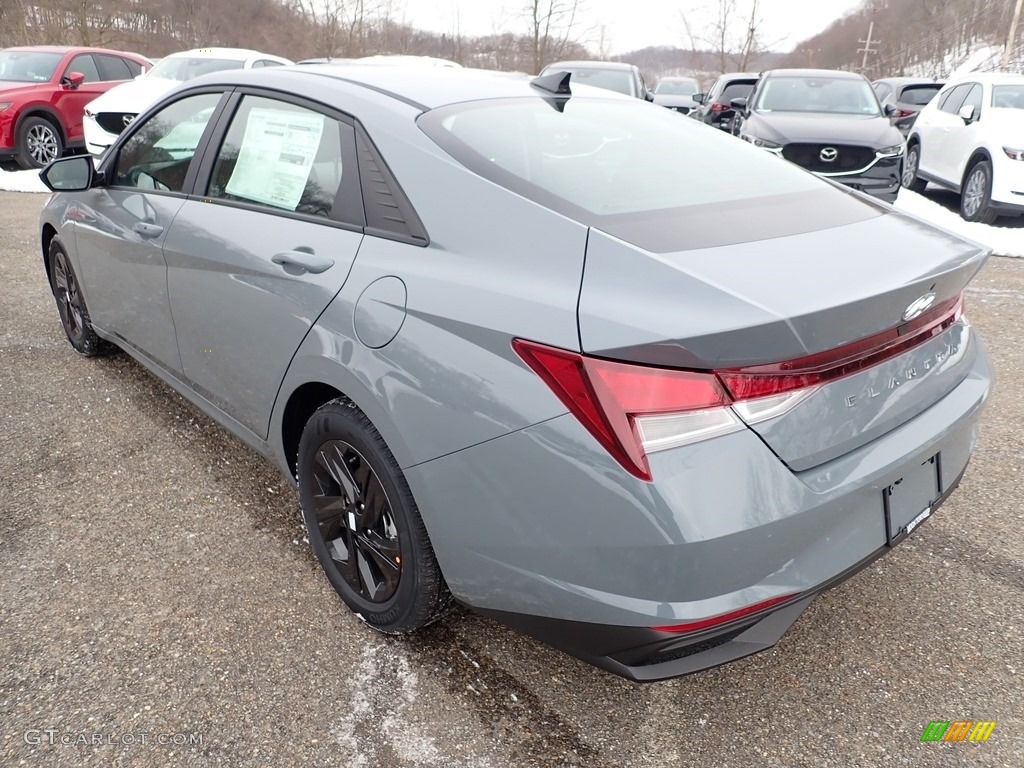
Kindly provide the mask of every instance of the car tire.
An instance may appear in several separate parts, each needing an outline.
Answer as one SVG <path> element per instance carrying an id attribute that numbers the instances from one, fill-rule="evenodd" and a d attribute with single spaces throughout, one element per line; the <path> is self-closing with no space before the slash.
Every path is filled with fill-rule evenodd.
<path id="1" fill-rule="evenodd" d="M 920 146 L 917 142 L 908 146 L 907 153 L 901 175 L 901 186 L 919 194 L 924 192 L 927 186 L 927 181 L 918 176 L 920 156 Z"/>
<path id="2" fill-rule="evenodd" d="M 991 208 L 992 167 L 988 161 L 982 160 L 970 167 L 965 175 L 961 190 L 961 199 L 960 212 L 963 219 L 967 221 L 987 224 L 991 224 L 998 218 L 999 214 Z"/>
<path id="3" fill-rule="evenodd" d="M 392 453 L 370 420 L 348 398 L 337 398 L 320 407 L 307 422 L 300 439 L 297 462 L 297 470 L 303 518 L 312 547 L 330 583 L 351 610 L 374 629 L 389 634 L 405 634 L 441 619 L 453 602 L 410 489 Z"/>
<path id="4" fill-rule="evenodd" d="M 18 128 L 16 148 L 18 164 L 24 169 L 36 169 L 45 167 L 50 162 L 61 157 L 64 151 L 64 145 L 60 130 L 50 121 L 45 118 L 34 116 L 23 119 Z"/>
<path id="5" fill-rule="evenodd" d="M 63 328 L 70 344 L 78 353 L 86 357 L 93 357 L 112 350 L 113 346 L 99 338 L 93 329 L 88 311 L 80 289 L 80 284 L 71 264 L 71 261 L 59 236 L 53 236 L 48 251 L 50 283 Z"/>

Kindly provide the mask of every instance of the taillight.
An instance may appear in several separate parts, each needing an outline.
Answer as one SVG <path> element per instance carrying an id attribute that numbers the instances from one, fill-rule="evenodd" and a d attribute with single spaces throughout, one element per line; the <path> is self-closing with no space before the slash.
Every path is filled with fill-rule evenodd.
<path id="1" fill-rule="evenodd" d="M 731 109 L 731 106 L 724 104 L 715 102 L 711 104 L 710 109 L 711 112 L 717 114 Z"/>
<path id="2" fill-rule="evenodd" d="M 916 114 L 914 110 L 898 109 L 892 116 L 897 119 L 911 116 Z"/>
<path id="3" fill-rule="evenodd" d="M 578 420 L 625 469 L 643 480 L 652 480 L 646 454 L 739 430 L 743 424 L 728 407 L 732 400 L 714 373 L 654 368 L 586 357 L 577 353 L 516 339 L 512 345 L 518 355 L 542 378 L 552 391 Z"/>
<path id="4" fill-rule="evenodd" d="M 894 358 L 944 332 L 962 316 L 963 300 L 960 294 L 919 317 L 894 328 L 824 352 L 784 362 L 740 368 L 703 371 L 662 368 L 605 360 L 516 338 L 511 342 L 516 353 L 544 382 L 574 416 L 625 469 L 642 480 L 652 480 L 646 455 L 723 435 L 789 412 L 823 385 Z"/>

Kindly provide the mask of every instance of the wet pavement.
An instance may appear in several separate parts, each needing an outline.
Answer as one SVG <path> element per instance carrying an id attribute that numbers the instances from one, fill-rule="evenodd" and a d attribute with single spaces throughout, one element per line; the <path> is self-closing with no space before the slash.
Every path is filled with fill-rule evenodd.
<path id="1" fill-rule="evenodd" d="M 573 766 L 1024 766 L 1024 487 L 1021 476 L 1024 459 L 1024 261 L 993 259 L 968 293 L 968 315 L 982 332 L 999 378 L 974 460 L 957 495 L 895 552 L 816 601 L 775 648 L 722 668 L 670 682 L 641 686 L 603 673 L 464 610 L 413 638 L 386 638 L 367 630 L 334 596 L 304 541 L 296 494 L 285 478 L 123 354 L 88 361 L 75 355 L 64 339 L 45 281 L 37 241 L 37 216 L 45 196 L 0 193 L 0 696 L 0 765 L 440 767 Z M 998 720 L 988 743 L 929 744 L 918 741 L 929 720 Z"/>

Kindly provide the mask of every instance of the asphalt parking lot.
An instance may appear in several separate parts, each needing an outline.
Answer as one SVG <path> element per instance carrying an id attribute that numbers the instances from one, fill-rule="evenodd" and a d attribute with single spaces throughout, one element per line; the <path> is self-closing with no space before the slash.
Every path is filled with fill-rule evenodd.
<path id="1" fill-rule="evenodd" d="M 670 682 L 640 686 L 603 673 L 465 611 L 411 639 L 383 638 L 365 627 L 337 600 L 303 539 L 296 493 L 282 476 L 123 354 L 91 360 L 76 357 L 64 338 L 40 263 L 36 220 L 45 196 L 0 192 L 0 698 L 0 765 L 435 767 L 578 766 L 1024 766 L 1024 445 L 1024 261 L 994 258 L 967 293 L 968 315 L 980 329 L 996 369 L 997 387 L 986 412 L 977 453 L 958 493 L 895 552 L 816 601 L 775 649 L 722 668 Z M 983 720 L 999 722 L 987 743 L 920 743 L 921 733 L 930 720 Z"/>

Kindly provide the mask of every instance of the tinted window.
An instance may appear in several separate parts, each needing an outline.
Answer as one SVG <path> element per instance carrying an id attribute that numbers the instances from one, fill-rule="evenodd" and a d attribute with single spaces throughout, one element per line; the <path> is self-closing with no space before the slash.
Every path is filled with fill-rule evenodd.
<path id="1" fill-rule="evenodd" d="M 84 83 L 100 82 L 101 78 L 93 58 L 91 55 L 79 55 L 73 59 L 65 71 L 65 77 L 74 71 L 85 75 Z"/>
<path id="2" fill-rule="evenodd" d="M 131 79 L 132 75 L 127 65 L 124 60 L 118 57 L 109 55 L 95 55 L 94 58 L 98 65 L 101 78 L 105 81 L 121 81 Z"/>
<path id="3" fill-rule="evenodd" d="M 123 61 L 127 67 L 132 78 L 136 77 L 142 73 L 143 69 L 142 65 L 130 59 L 124 59 Z"/>
<path id="4" fill-rule="evenodd" d="M 63 56 L 56 53 L 39 53 L 31 51 L 0 51 L 0 81 L 25 82 L 47 82 L 52 78 Z"/>
<path id="5" fill-rule="evenodd" d="M 943 99 L 939 106 L 940 110 L 953 114 L 957 114 L 972 85 L 966 84 L 957 86 L 950 91 Z"/>
<path id="6" fill-rule="evenodd" d="M 977 119 L 980 117 L 983 97 L 982 85 L 976 84 L 970 88 L 961 107 L 972 107 L 974 110 L 974 118 Z"/>
<path id="7" fill-rule="evenodd" d="M 214 166 L 208 197 L 257 204 L 277 209 L 330 218 L 343 178 L 357 171 L 343 162 L 343 139 L 351 141 L 350 128 L 337 120 L 302 107 L 261 97 L 246 96 L 234 116 Z M 352 185 L 359 183 L 353 176 Z"/>
<path id="8" fill-rule="evenodd" d="M 561 113 L 540 100 L 512 99 L 456 105 L 424 113 L 419 122 L 425 132 L 458 160 L 484 176 L 548 204 L 554 199 L 599 216 L 653 211 L 822 188 L 822 181 L 768 154 L 746 147 L 725 134 L 708 136 L 667 110 L 653 111 L 640 104 L 572 98 Z M 702 184 L 684 183 L 680 180 L 702 178 Z"/>
<path id="9" fill-rule="evenodd" d="M 661 80 L 654 89 L 654 93 L 666 95 L 682 95 L 687 96 L 692 95 L 698 92 L 698 86 L 695 81 L 677 80 Z"/>
<path id="10" fill-rule="evenodd" d="M 1007 108 L 1024 109 L 1024 84 L 1020 85 L 999 85 L 993 87 L 992 107 Z"/>
<path id="11" fill-rule="evenodd" d="M 924 84 L 922 85 L 913 85 L 904 87 L 899 96 L 899 101 L 906 104 L 918 106 L 925 106 L 932 100 L 942 87 L 941 84 Z"/>
<path id="12" fill-rule="evenodd" d="M 736 82 L 728 85 L 724 88 L 720 95 L 713 100 L 718 103 L 729 104 L 733 98 L 748 98 L 754 87 L 753 83 Z"/>
<path id="13" fill-rule="evenodd" d="M 820 77 L 796 77 L 784 76 L 767 79 L 759 93 L 755 109 L 764 112 L 780 111 L 867 115 L 879 115 L 878 101 L 868 83 L 860 79 Z"/>
<path id="14" fill-rule="evenodd" d="M 209 93 L 190 96 L 172 103 L 144 122 L 120 149 L 114 182 L 116 186 L 179 192 L 183 191 L 186 174 L 208 123 L 220 99 L 220 94 Z"/>

